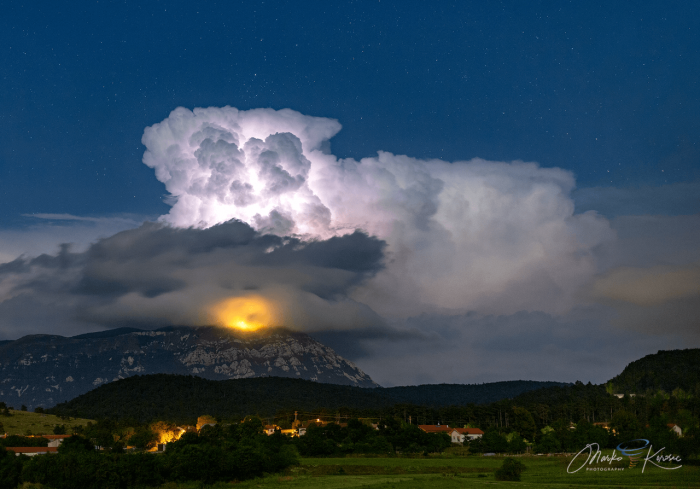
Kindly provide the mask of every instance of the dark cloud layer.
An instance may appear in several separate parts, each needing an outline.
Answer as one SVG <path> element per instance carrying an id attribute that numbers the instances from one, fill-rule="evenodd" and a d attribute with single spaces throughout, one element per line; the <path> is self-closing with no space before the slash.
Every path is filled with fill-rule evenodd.
<path id="1" fill-rule="evenodd" d="M 245 223 L 231 221 L 206 229 L 178 229 L 151 222 L 98 241 L 83 252 L 74 252 L 65 244 L 56 255 L 41 255 L 35 258 L 22 257 L 0 266 L 0 315 L 3 319 L 3 332 L 7 339 L 34 332 L 75 333 L 86 329 L 124 325 L 202 324 L 210 320 L 206 313 L 208 307 L 218 300 L 254 293 L 279 305 L 281 313 L 279 320 L 299 329 L 311 330 L 323 324 L 325 328 L 340 329 L 381 325 L 382 321 L 369 308 L 346 298 L 350 290 L 383 268 L 385 242 L 359 232 L 322 241 L 303 242 L 298 239 L 259 234 Z M 340 311 L 336 320 L 328 323 L 326 316 Z M 316 307 L 295 307 L 312 302 Z M 344 323 L 343 317 L 351 318 L 349 323 Z"/>

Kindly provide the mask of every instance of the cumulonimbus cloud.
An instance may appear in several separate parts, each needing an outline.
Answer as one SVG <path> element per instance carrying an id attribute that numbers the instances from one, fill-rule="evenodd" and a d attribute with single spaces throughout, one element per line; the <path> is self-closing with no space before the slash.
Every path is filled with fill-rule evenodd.
<path id="1" fill-rule="evenodd" d="M 569 171 L 520 162 L 422 160 L 384 152 L 361 160 L 339 159 L 329 153 L 327 141 L 342 128 L 336 120 L 307 116 L 291 110 L 260 109 L 245 111 L 227 107 L 189 110 L 179 107 L 165 120 L 146 129 L 142 141 L 147 149 L 143 158 L 171 194 L 172 210 L 161 219 L 175 226 L 206 228 L 236 217 L 262 233 L 299 236 L 305 239 L 324 239 L 361 229 L 387 242 L 388 266 L 365 286 L 353 292 L 355 298 L 383 314 L 406 315 L 426 311 L 478 309 L 489 313 L 509 313 L 521 310 L 565 311 L 574 303 L 577 291 L 596 271 L 591 249 L 612 237 L 608 221 L 592 211 L 575 215 L 571 192 L 576 182 Z"/>

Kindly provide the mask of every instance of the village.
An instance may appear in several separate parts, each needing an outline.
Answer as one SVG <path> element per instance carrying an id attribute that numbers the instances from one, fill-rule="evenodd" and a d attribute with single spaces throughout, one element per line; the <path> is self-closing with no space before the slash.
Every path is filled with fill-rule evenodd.
<path id="1" fill-rule="evenodd" d="M 124 446 L 125 451 L 130 452 L 139 450 L 151 453 L 165 452 L 168 444 L 177 441 L 186 433 L 200 433 L 204 430 L 215 427 L 219 424 L 214 417 L 207 415 L 198 417 L 196 425 L 187 425 L 179 426 L 168 423 L 158 422 L 151 425 L 154 436 L 153 442 L 145 446 L 129 445 Z M 32 445 L 44 442 L 47 446 L 5 446 L 6 450 L 12 452 L 17 456 L 22 455 L 32 457 L 37 455 L 57 453 L 64 440 L 78 434 L 33 434 L 22 436 L 5 433 L 0 436 L 0 442 L 13 439 L 31 441 Z M 277 434 L 292 438 L 305 436 L 310 428 L 321 427 L 333 424 L 341 428 L 347 428 L 348 423 L 337 420 L 330 421 L 319 418 L 304 420 L 298 419 L 298 412 L 294 411 L 295 418 L 290 428 L 283 428 L 276 424 L 267 424 L 263 426 L 263 433 L 269 436 Z M 478 428 L 470 427 L 452 427 L 446 424 L 428 425 L 415 425 L 423 432 L 427 434 L 448 434 L 451 444 L 460 445 L 482 437 L 484 432 Z M 375 431 L 380 431 L 380 420 L 362 419 L 363 424 Z M 98 445 L 94 439 L 96 451 L 111 451 L 111 447 Z M 55 431 L 61 431 L 57 424 Z M 74 430 L 78 432 L 83 430 Z"/>

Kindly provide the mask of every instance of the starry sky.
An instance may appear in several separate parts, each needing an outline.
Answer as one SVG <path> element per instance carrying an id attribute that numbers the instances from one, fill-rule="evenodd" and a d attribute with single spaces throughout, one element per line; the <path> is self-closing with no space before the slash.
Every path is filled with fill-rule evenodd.
<path id="1" fill-rule="evenodd" d="M 700 52 L 700 10 L 694 2 L 426 2 L 365 1 L 127 2 L 15 3 L 5 7 L 0 20 L 0 334 L 6 340 L 33 333 L 76 334 L 124 325 L 148 327 L 196 321 L 202 297 L 238 287 L 206 288 L 204 279 L 186 280 L 151 250 L 158 246 L 200 263 L 203 278 L 212 274 L 209 254 L 191 243 L 200 240 L 230 251 L 218 257 L 232 276 L 245 276 L 239 257 L 245 254 L 258 269 L 244 285 L 287 305 L 290 321 L 351 359 L 382 385 L 509 380 L 606 381 L 632 360 L 661 349 L 700 347 Z M 172 173 L 172 154 L 161 149 L 183 135 L 164 134 L 173 110 L 228 106 L 241 110 L 243 132 L 225 127 L 239 139 L 254 134 L 282 158 L 307 158 L 311 167 L 297 176 L 335 221 L 343 216 L 342 233 L 336 223 L 320 225 L 309 212 L 289 211 L 285 226 L 243 219 L 234 208 L 217 209 L 213 192 L 206 198 L 163 175 Z M 225 125 L 220 112 L 178 112 L 190 126 L 188 138 L 204 125 Z M 286 234 L 324 250 L 318 263 L 286 249 Z M 258 257 L 255 244 L 266 234 L 277 235 L 280 257 Z M 127 262 L 136 267 L 129 279 L 103 270 Z M 293 142 L 265 138 L 288 130 L 304 148 L 295 153 Z M 196 197 L 202 206 L 196 220 L 186 204 Z M 346 192 L 359 195 L 356 209 L 340 197 Z M 273 129 L 263 134 L 252 128 L 265 119 Z M 387 171 L 398 187 L 379 185 Z M 125 250 L 124 238 L 144 248 Z M 142 294 L 138 307 L 124 298 Z M 288 112 L 244 112 L 253 109 L 293 110 Z M 188 305 L 173 313 L 172 301 Z M 153 267 L 150 277 L 132 278 Z M 248 227 L 226 221 L 240 218 Z"/>

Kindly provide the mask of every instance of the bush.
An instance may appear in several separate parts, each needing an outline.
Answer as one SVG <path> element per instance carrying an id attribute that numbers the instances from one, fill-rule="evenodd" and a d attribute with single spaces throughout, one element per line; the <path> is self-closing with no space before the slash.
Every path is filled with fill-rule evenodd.
<path id="1" fill-rule="evenodd" d="M 0 487 L 14 488 L 19 484 L 21 480 L 22 462 L 21 457 L 17 457 L 12 453 L 0 447 Z"/>
<path id="2" fill-rule="evenodd" d="M 520 481 L 520 475 L 526 468 L 523 463 L 512 458 L 508 457 L 504 461 L 501 467 L 495 472 L 495 476 L 496 480 L 501 481 Z"/>
<path id="3" fill-rule="evenodd" d="M 481 446 L 481 451 L 486 452 L 491 452 L 502 453 L 508 451 L 508 443 L 505 437 L 503 436 L 495 430 L 489 430 L 480 438 Z"/>
<path id="4" fill-rule="evenodd" d="M 48 447 L 49 440 L 45 438 L 41 437 L 26 437 L 18 435 L 8 435 L 6 438 L 0 439 L 0 447 Z"/>
<path id="5" fill-rule="evenodd" d="M 539 441 L 534 445 L 533 450 L 534 453 L 557 453 L 561 451 L 561 443 L 553 432 L 549 432 L 541 437 Z"/>
<path id="6" fill-rule="evenodd" d="M 95 451 L 95 447 L 91 441 L 81 436 L 74 435 L 67 438 L 65 438 L 58 448 L 58 454 L 75 453 L 90 453 Z"/>
<path id="7" fill-rule="evenodd" d="M 512 453 L 521 452 L 525 452 L 527 448 L 527 445 L 523 439 L 516 433 L 508 443 L 508 451 Z"/>
<path id="8" fill-rule="evenodd" d="M 154 433 L 148 427 L 139 428 L 128 440 L 127 443 L 134 446 L 139 449 L 144 450 L 151 448 L 155 446 L 158 440 L 158 436 Z"/>

